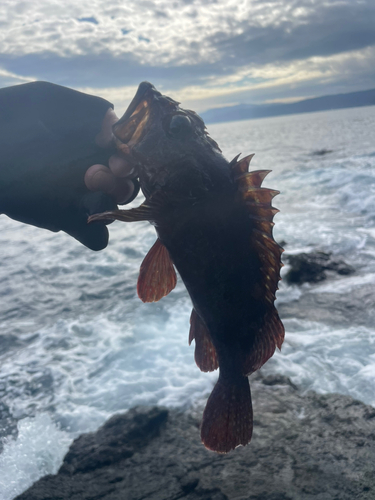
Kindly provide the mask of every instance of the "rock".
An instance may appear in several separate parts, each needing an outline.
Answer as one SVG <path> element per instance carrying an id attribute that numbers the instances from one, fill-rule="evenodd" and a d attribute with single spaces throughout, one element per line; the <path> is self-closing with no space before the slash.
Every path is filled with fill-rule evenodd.
<path id="1" fill-rule="evenodd" d="M 320 291 L 317 294 L 313 289 L 303 290 L 303 294 L 296 300 L 288 302 L 276 303 L 278 311 L 283 320 L 290 318 L 320 322 L 336 327 L 339 325 L 349 327 L 356 325 L 364 325 L 372 329 L 375 321 L 375 297 L 372 283 L 352 287 L 349 293 L 334 293 L 326 291 Z"/>
<path id="2" fill-rule="evenodd" d="M 65 474 L 70 474 L 85 473 L 118 463 L 120 461 L 131 457 L 135 451 L 139 449 L 160 432 L 161 426 L 165 423 L 168 413 L 166 409 L 156 408 L 149 410 L 139 408 L 131 410 L 125 414 L 115 415 L 107 421 L 106 425 L 102 427 L 95 433 L 85 434 L 76 439 L 68 452 L 60 469 L 60 473 Z"/>
<path id="3" fill-rule="evenodd" d="M 285 276 L 286 282 L 290 284 L 301 284 L 305 282 L 309 282 L 316 283 L 326 279 L 327 275 L 326 271 L 333 271 L 341 275 L 347 275 L 355 272 L 354 268 L 340 259 L 337 260 L 333 258 L 331 253 L 319 252 L 303 253 L 296 255 L 286 255 L 286 259 L 291 268 Z"/>
<path id="4" fill-rule="evenodd" d="M 161 408 L 136 408 L 125 414 L 113 417 L 95 433 L 83 435 L 73 443 L 58 474 L 44 477 L 16 499 L 19 500 L 166 500 L 222 500 L 235 499 L 258 500 L 370 500 L 375 498 L 375 409 L 349 397 L 335 394 L 319 395 L 313 392 L 304 395 L 284 376 L 263 377 L 260 373 L 252 381 L 254 409 L 254 436 L 250 445 L 241 447 L 226 455 L 220 455 L 206 450 L 200 442 L 199 427 L 204 403 L 186 412 Z"/>
<path id="5" fill-rule="evenodd" d="M 294 384 L 292 382 L 287 376 L 280 374 L 271 374 L 269 375 L 261 378 L 261 382 L 265 385 L 290 385 L 292 388 L 297 389 L 297 386 Z"/>

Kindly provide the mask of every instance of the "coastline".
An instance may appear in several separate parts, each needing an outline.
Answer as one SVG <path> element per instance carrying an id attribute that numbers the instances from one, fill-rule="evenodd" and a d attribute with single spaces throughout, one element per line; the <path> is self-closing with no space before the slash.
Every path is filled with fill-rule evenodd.
<path id="1" fill-rule="evenodd" d="M 230 499 L 275 500 L 373 499 L 375 494 L 375 477 L 372 470 L 375 459 L 375 409 L 350 397 L 337 394 L 321 395 L 311 391 L 304 394 L 283 375 L 264 376 L 260 374 L 251 379 L 254 410 L 254 436 L 249 446 L 241 447 L 226 455 L 220 455 L 206 450 L 200 442 L 199 425 L 204 402 L 186 412 L 158 407 L 138 407 L 114 416 L 96 432 L 82 435 L 74 441 L 57 475 L 44 476 L 15 500 L 131 500 L 152 499 L 157 500 L 188 499 L 225 500 Z"/>
<path id="2" fill-rule="evenodd" d="M 254 431 L 251 443 L 226 455 L 219 455 L 205 449 L 200 442 L 199 426 L 206 398 L 185 411 L 160 407 L 137 407 L 113 416 L 95 432 L 81 435 L 72 444 L 57 474 L 41 478 L 14 500 L 158 500 L 197 499 L 214 500 L 242 499 L 255 500 L 349 500 L 355 499 L 372 500 L 375 496 L 375 476 L 373 472 L 375 460 L 375 409 L 345 394 L 321 394 L 298 387 L 285 375 L 269 373 L 268 369 L 262 369 L 250 377 L 254 412 Z M 371 325 L 375 316 L 370 283 L 352 287 L 350 295 L 338 293 L 309 284 L 303 286 L 301 295 L 292 302 L 280 302 L 278 308 L 282 319 L 294 318 L 321 322 L 333 326 L 338 322 L 344 325 L 356 324 Z M 341 283 L 331 272 L 327 285 Z M 352 279 L 359 280 L 355 272 L 353 278 L 345 277 L 345 281 Z"/>

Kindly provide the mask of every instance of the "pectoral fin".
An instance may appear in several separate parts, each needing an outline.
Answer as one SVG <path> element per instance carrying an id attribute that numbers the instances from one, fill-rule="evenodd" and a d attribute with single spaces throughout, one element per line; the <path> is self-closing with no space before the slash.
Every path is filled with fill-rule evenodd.
<path id="1" fill-rule="evenodd" d="M 137 286 L 138 297 L 144 302 L 154 302 L 158 301 L 163 297 L 170 293 L 176 286 L 177 278 L 169 252 L 158 238 L 155 243 L 149 251 L 141 265 Z"/>
<path id="2" fill-rule="evenodd" d="M 136 208 L 125 210 L 119 210 L 109 211 L 102 213 L 91 215 L 88 219 L 88 223 L 99 220 L 104 220 L 113 219 L 122 221 L 127 222 L 150 221 L 155 221 L 155 216 L 154 211 L 151 205 L 146 202 Z"/>
<path id="3" fill-rule="evenodd" d="M 215 370 L 219 367 L 216 351 L 207 328 L 193 308 L 191 315 L 190 321 L 189 346 L 194 338 L 195 340 L 195 362 L 202 372 L 210 372 Z"/>

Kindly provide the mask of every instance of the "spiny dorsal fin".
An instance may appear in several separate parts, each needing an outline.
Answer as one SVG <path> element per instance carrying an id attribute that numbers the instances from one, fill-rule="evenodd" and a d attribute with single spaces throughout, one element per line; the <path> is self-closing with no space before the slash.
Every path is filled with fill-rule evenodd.
<path id="1" fill-rule="evenodd" d="M 244 184 L 250 187 L 254 187 L 258 188 L 262 186 L 261 185 L 264 179 L 271 171 L 272 170 L 259 170 L 257 171 L 253 171 L 244 173 L 240 175 L 234 176 L 235 180 L 240 181 L 241 181 L 240 184 Z"/>
<path id="2" fill-rule="evenodd" d="M 155 243 L 149 251 L 141 265 L 137 286 L 138 295 L 143 302 L 155 302 L 167 295 L 175 288 L 177 280 L 176 273 L 174 269 L 172 261 L 166 248 L 158 238 Z"/>
<path id="3" fill-rule="evenodd" d="M 219 367 L 216 351 L 211 339 L 209 331 L 193 308 L 191 315 L 190 321 L 189 346 L 194 338 L 195 340 L 195 362 L 202 372 L 210 372 L 215 370 Z"/>
<path id="4" fill-rule="evenodd" d="M 239 161 L 237 160 L 239 156 L 239 155 L 234 158 L 230 164 L 231 169 L 234 176 L 234 177 L 239 176 L 247 172 L 248 172 L 249 165 L 254 155 L 255 154 L 252 154 L 247 156 Z"/>
<path id="5" fill-rule="evenodd" d="M 261 187 L 263 180 L 271 172 L 268 170 L 248 172 L 247 168 L 253 155 L 250 155 L 231 166 L 233 177 L 238 187 L 238 200 L 246 209 L 252 229 L 252 238 L 251 245 L 257 252 L 261 265 L 261 294 L 267 304 L 266 311 L 263 321 L 263 326 L 256 334 L 254 344 L 246 359 L 244 366 L 244 374 L 252 373 L 263 365 L 274 353 L 276 347 L 281 348 L 285 333 L 283 325 L 274 306 L 275 296 L 280 278 L 281 256 L 283 250 L 275 241 L 273 237 L 273 219 L 278 210 L 272 206 L 272 201 L 279 191 Z"/>
<path id="6" fill-rule="evenodd" d="M 240 153 L 234 157 L 229 164 L 230 168 L 233 168 L 237 163 L 238 158 L 240 157 L 241 153 Z"/>

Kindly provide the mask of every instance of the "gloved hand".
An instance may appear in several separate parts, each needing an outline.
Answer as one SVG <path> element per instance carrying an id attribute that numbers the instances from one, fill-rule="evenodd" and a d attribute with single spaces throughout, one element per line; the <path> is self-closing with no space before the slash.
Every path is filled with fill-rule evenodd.
<path id="1" fill-rule="evenodd" d="M 116 209 L 118 203 L 127 203 L 135 197 L 139 189 L 135 166 L 127 163 L 117 154 L 112 141 L 112 126 L 117 119 L 111 104 L 103 99 L 45 82 L 33 83 L 0 89 L 0 212 L 16 220 L 54 231 L 63 230 L 91 249 L 100 250 L 108 244 L 108 231 L 103 221 L 87 225 L 87 216 L 100 212 Z"/>

